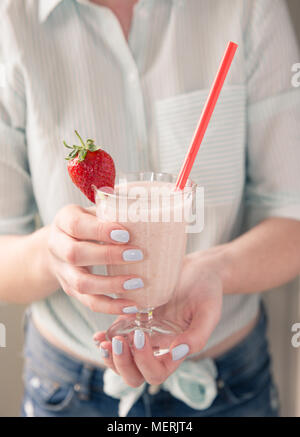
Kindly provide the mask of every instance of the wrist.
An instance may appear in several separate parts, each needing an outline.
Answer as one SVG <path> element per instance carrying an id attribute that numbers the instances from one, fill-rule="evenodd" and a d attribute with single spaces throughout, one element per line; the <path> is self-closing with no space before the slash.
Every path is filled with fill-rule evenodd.
<path id="1" fill-rule="evenodd" d="M 34 281 L 38 283 L 43 291 L 43 295 L 48 295 L 50 294 L 59 288 L 59 284 L 55 276 L 51 270 L 51 264 L 49 258 L 48 243 L 49 229 L 48 225 L 44 227 L 39 229 L 27 237 L 27 241 L 24 243 L 28 246 L 25 253 L 31 254 L 27 259 L 27 267 Z"/>
<path id="2" fill-rule="evenodd" d="M 229 244 L 225 244 L 221 246 L 220 251 L 218 255 L 218 259 L 220 271 L 220 274 L 223 286 L 223 293 L 225 294 L 234 293 L 233 281 L 234 273 L 233 275 L 234 269 L 234 261 L 231 252 L 229 249 L 230 242 Z"/>
<path id="3" fill-rule="evenodd" d="M 209 268 L 217 273 L 222 284 L 223 294 L 233 293 L 233 279 L 234 264 L 232 254 L 230 250 L 230 243 L 225 244 L 219 245 L 202 252 L 200 259 L 202 265 L 203 261 Z"/>

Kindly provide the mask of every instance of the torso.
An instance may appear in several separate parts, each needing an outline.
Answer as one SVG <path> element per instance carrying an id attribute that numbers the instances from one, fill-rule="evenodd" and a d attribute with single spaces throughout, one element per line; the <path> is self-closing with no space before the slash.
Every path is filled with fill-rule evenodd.
<path id="1" fill-rule="evenodd" d="M 40 207 L 43 224 L 51 223 L 52 212 L 71 202 L 87 206 L 80 194 L 69 189 L 69 178 L 63 169 L 64 153 L 58 140 L 68 132 L 73 119 L 78 120 L 78 130 L 82 129 L 101 143 L 109 145 L 108 152 L 116 157 L 116 165 L 132 171 L 147 167 L 147 157 L 139 157 L 141 139 L 149 126 L 149 140 L 162 137 L 164 141 L 153 141 L 159 161 L 163 160 L 160 170 L 171 173 L 177 173 L 176 162 L 183 160 L 186 146 L 190 140 L 194 115 L 199 113 L 208 91 L 207 87 L 216 70 L 216 65 L 224 46 L 218 42 L 220 38 L 213 39 L 209 50 L 215 53 L 215 57 L 208 57 L 203 64 L 201 56 L 191 58 L 195 64 L 192 70 L 188 62 L 176 62 L 185 56 L 186 49 L 180 42 L 184 37 L 188 38 L 186 43 L 193 47 L 193 41 L 201 39 L 203 26 L 189 18 L 198 14 L 198 8 L 209 8 L 206 2 L 194 2 L 195 11 L 181 25 L 167 27 L 168 14 L 157 16 L 166 18 L 164 26 L 171 33 L 164 41 L 163 50 L 154 53 L 146 67 L 147 74 L 142 77 L 147 92 L 144 96 L 138 85 L 140 79 L 131 78 L 133 71 L 130 63 L 122 62 L 122 68 L 126 69 L 121 77 L 121 68 L 115 73 L 115 62 L 106 62 L 115 47 L 110 47 L 110 39 L 95 26 L 96 37 L 103 42 L 104 54 L 99 50 L 93 33 L 82 27 L 82 35 L 77 33 L 77 21 L 66 28 L 57 27 L 57 37 L 53 42 L 54 52 L 66 54 L 65 64 L 71 69 L 78 60 L 78 49 L 83 55 L 78 65 L 77 74 L 71 75 L 66 79 L 62 74 L 55 79 L 40 59 L 31 59 L 26 68 L 31 79 L 30 96 L 32 111 L 28 124 L 28 151 L 35 196 Z M 220 235 L 229 240 L 236 236 L 240 225 L 241 198 L 243 193 L 246 119 L 239 114 L 246 114 L 246 97 L 244 81 L 244 62 L 241 48 L 232 73 L 218 103 L 218 111 L 215 115 L 215 122 L 220 128 L 211 131 L 209 148 L 202 150 L 201 165 L 195 165 L 193 179 L 208 187 L 205 194 L 209 220 L 201 236 L 194 234 L 189 251 L 197 250 L 220 243 Z M 216 357 L 242 340 L 251 330 L 255 323 L 252 312 L 245 325 L 235 333 L 197 357 L 206 356 Z M 111 9 L 118 19 L 127 40 L 135 1 L 117 0 L 128 5 L 121 11 L 114 8 L 118 1 L 92 1 L 106 7 L 111 2 Z M 242 40 L 239 27 L 235 30 L 232 21 L 223 19 L 223 14 L 218 14 L 211 24 L 223 41 L 229 35 L 236 40 Z M 54 171 L 51 165 L 41 172 L 40 160 L 51 144 L 54 154 L 60 158 L 50 185 L 46 174 Z M 60 339 L 53 337 L 46 327 L 47 319 L 44 326 L 37 327 L 47 340 L 70 355 L 76 357 L 72 351 L 65 348 Z M 36 41 L 41 51 L 48 46 L 50 27 L 38 25 L 37 29 L 38 37 Z M 135 102 L 139 102 L 136 95 L 146 104 L 137 111 L 128 111 L 128 100 L 118 98 L 118 93 L 125 97 L 129 89 Z M 230 316 L 240 309 L 239 295 L 235 295 L 231 302 Z M 82 101 L 89 101 L 90 113 L 78 112 Z M 173 132 L 175 126 L 178 131 L 187 133 L 182 137 L 166 135 L 166 132 Z M 54 313 L 58 308 L 64 315 L 63 299 L 60 303 L 53 302 Z M 160 33 L 153 33 L 150 21 L 148 39 L 152 41 Z M 43 97 L 39 91 L 42 79 L 47 96 Z M 228 318 L 229 311 L 224 313 L 226 323 L 241 323 Z M 47 111 L 38 111 L 44 104 L 45 97 L 48 104 Z M 121 54 L 125 60 L 131 59 L 125 51 L 125 44 Z M 179 158 L 169 160 L 174 149 Z M 86 86 L 81 86 L 85 81 L 88 70 L 90 75 Z M 137 36 L 132 27 L 133 40 L 137 42 Z M 60 45 L 62 39 L 73 43 Z M 52 19 L 59 19 L 60 14 L 53 14 Z M 150 118 L 155 105 L 155 119 Z M 242 305 L 249 305 L 244 295 Z M 226 115 L 226 130 L 222 121 Z M 68 104 L 65 99 L 56 97 L 66 95 Z M 218 174 L 218 179 L 212 178 L 213 174 Z M 101 68 L 101 80 L 99 80 L 99 68 Z M 190 31 L 183 32 L 185 25 Z M 116 118 L 118 129 L 113 125 Z M 115 27 L 114 36 L 119 36 Z M 152 63 L 155 54 L 155 69 Z M 232 170 L 232 161 L 237 172 Z M 74 88 L 78 91 L 78 95 L 73 93 Z M 221 213 L 223 220 L 217 220 Z M 172 117 L 167 118 L 171 109 Z M 166 7 L 168 2 L 160 2 Z M 144 113 L 144 107 L 150 110 Z"/>
<path id="2" fill-rule="evenodd" d="M 138 0 L 129 0 L 125 2 L 122 0 L 90 0 L 94 3 L 109 8 L 116 16 L 120 23 L 125 39 L 128 40 L 133 13 L 133 9 Z M 213 347 L 203 353 L 200 352 L 196 357 L 190 358 L 195 361 L 206 357 L 215 358 L 233 347 L 241 341 L 253 328 L 257 320 L 257 316 L 244 327 L 220 343 Z M 82 357 L 75 354 L 49 332 L 45 328 L 34 321 L 35 324 L 41 334 L 52 344 L 77 359 L 82 360 Z M 93 365 L 104 368 L 104 365 L 98 362 L 88 361 Z"/>

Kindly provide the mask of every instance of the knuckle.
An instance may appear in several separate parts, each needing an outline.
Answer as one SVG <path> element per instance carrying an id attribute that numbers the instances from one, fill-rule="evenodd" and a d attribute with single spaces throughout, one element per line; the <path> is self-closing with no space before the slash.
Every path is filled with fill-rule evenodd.
<path id="1" fill-rule="evenodd" d="M 105 232 L 105 223 L 103 222 L 98 219 L 100 221 L 98 221 L 96 233 L 97 233 L 96 237 L 97 241 L 99 241 L 103 240 L 103 239 Z"/>
<path id="2" fill-rule="evenodd" d="M 114 247 L 112 245 L 108 245 L 106 246 L 105 247 L 105 251 L 104 256 L 106 265 L 107 264 L 113 264 Z"/>
<path id="3" fill-rule="evenodd" d="M 61 219 L 62 215 L 63 216 L 65 208 L 64 208 L 60 210 L 59 210 L 54 218 L 53 223 L 55 226 L 59 227 Z"/>
<path id="4" fill-rule="evenodd" d="M 120 312 L 116 308 L 116 301 L 115 303 L 113 299 L 112 301 L 108 302 L 107 305 L 106 309 L 106 313 L 111 314 L 116 314 Z"/>
<path id="5" fill-rule="evenodd" d="M 64 292 L 69 296 L 72 296 L 72 292 L 71 289 L 67 288 L 64 288 Z"/>
<path id="6" fill-rule="evenodd" d="M 160 377 L 152 376 L 149 378 L 147 378 L 147 380 L 148 384 L 153 385 L 160 385 L 163 381 L 164 380 Z"/>
<path id="7" fill-rule="evenodd" d="M 73 212 L 77 212 L 81 210 L 81 207 L 79 205 L 75 204 L 71 204 L 73 203 L 66 205 L 62 210 L 65 212 L 69 213 L 70 215 L 73 214 L 75 213 Z"/>
<path id="8" fill-rule="evenodd" d="M 134 382 L 128 381 L 125 382 L 129 385 L 129 386 L 133 388 L 137 388 L 143 384 L 144 380 L 138 382 L 132 381 Z"/>
<path id="9" fill-rule="evenodd" d="M 51 228 L 49 235 L 47 243 L 48 243 L 48 250 L 51 252 L 49 253 L 53 253 L 55 252 L 56 244 L 56 240 L 54 234 L 54 232 Z"/>
<path id="10" fill-rule="evenodd" d="M 78 258 L 78 247 L 76 243 L 72 241 L 66 248 L 65 251 L 65 258 L 67 262 L 68 263 L 75 266 Z"/>
<path id="11" fill-rule="evenodd" d="M 198 348 L 201 350 L 205 347 L 206 343 L 206 339 L 202 338 L 198 341 Z"/>
<path id="12" fill-rule="evenodd" d="M 77 205 L 73 204 L 68 204 L 59 210 L 55 217 L 54 222 L 59 225 L 60 223 L 65 221 L 67 219 L 65 218 L 71 217 L 73 216 L 77 208 Z"/>
<path id="13" fill-rule="evenodd" d="M 88 305 L 89 309 L 93 312 L 99 312 L 99 306 L 95 299 L 90 299 L 88 303 Z"/>
<path id="14" fill-rule="evenodd" d="M 189 353 L 190 354 L 196 352 L 194 351 L 199 351 L 203 350 L 206 345 L 208 339 L 203 339 L 199 341 L 197 347 L 195 348 L 194 349 L 192 345 L 191 348 L 191 349 Z"/>
<path id="15" fill-rule="evenodd" d="M 114 277 L 109 277 L 109 279 L 107 279 L 107 289 L 111 292 L 120 292 L 125 291 L 123 287 L 123 285 L 124 279 L 121 278 L 117 276 L 112 276 Z M 113 301 L 114 303 L 114 300 Z"/>
<path id="16" fill-rule="evenodd" d="M 76 293 L 83 294 L 85 293 L 86 283 L 84 276 L 81 274 L 75 274 L 74 278 L 73 279 L 73 288 Z"/>
<path id="17" fill-rule="evenodd" d="M 80 221 L 80 216 L 78 215 L 74 215 L 74 213 L 70 219 L 69 218 L 68 227 L 69 232 L 72 236 L 76 236 L 77 235 Z"/>

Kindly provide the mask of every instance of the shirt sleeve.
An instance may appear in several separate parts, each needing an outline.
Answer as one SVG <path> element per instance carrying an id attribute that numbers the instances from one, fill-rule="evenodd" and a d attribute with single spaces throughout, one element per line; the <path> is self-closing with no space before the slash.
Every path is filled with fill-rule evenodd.
<path id="1" fill-rule="evenodd" d="M 300 219 L 300 88 L 293 86 L 293 65 L 299 61 L 299 53 L 289 14 L 285 2 L 281 0 L 274 0 L 254 1 L 250 0 L 246 14 L 247 22 L 245 33 L 245 45 L 248 97 L 248 119 L 245 200 L 246 210 L 245 220 L 247 227 L 251 227 L 263 220 L 270 217 L 280 217 Z"/>
<path id="2" fill-rule="evenodd" d="M 0 234 L 24 234 L 32 232 L 35 227 L 35 221 L 36 207 L 33 192 L 27 156 L 25 121 L 26 115 L 25 90 L 23 76 L 21 70 L 11 49 L 11 43 L 9 33 L 5 33 L 5 24 L 2 19 L 0 34 L 0 69 L 1 73 L 0 88 Z"/>

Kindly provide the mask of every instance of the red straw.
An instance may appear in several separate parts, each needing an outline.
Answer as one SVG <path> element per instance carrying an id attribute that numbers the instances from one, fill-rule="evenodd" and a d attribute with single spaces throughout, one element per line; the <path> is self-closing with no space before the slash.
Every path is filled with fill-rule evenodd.
<path id="1" fill-rule="evenodd" d="M 232 42 L 229 42 L 222 61 L 206 102 L 193 138 L 183 164 L 176 182 L 176 189 L 184 189 L 199 149 L 207 128 L 221 91 L 228 72 L 237 49 L 238 45 Z"/>

